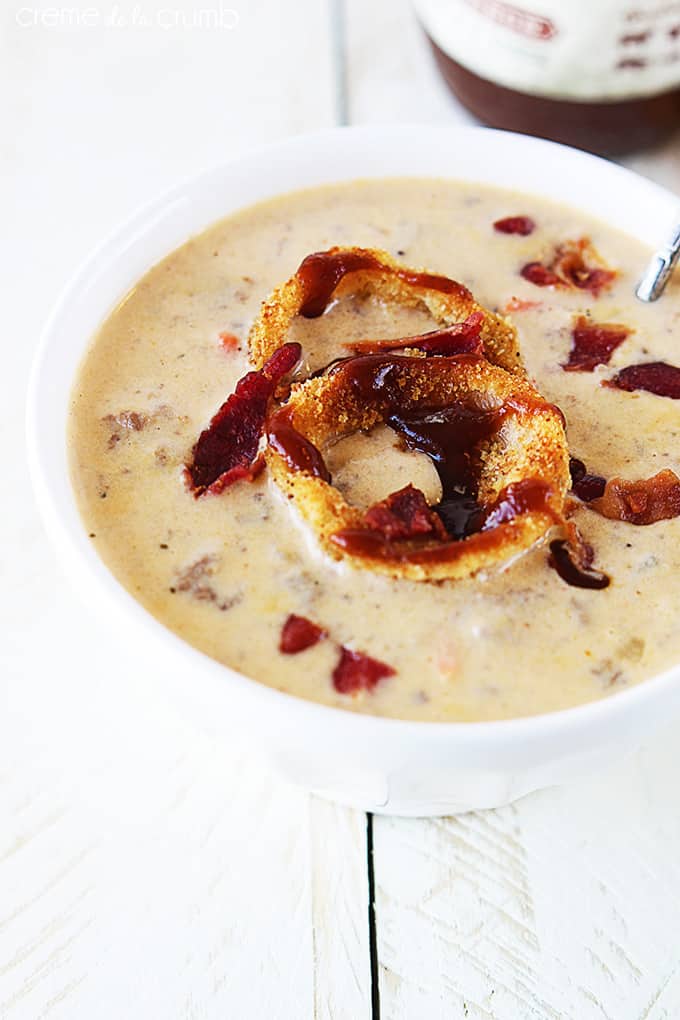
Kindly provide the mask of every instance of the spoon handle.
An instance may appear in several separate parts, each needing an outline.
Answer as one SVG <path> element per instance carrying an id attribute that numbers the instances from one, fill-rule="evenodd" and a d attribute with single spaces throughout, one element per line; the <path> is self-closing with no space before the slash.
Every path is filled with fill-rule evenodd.
<path id="1" fill-rule="evenodd" d="M 636 295 L 640 300 L 648 302 L 657 300 L 663 292 L 667 283 L 680 256 L 680 222 L 675 227 L 668 242 L 654 254 L 636 290 Z"/>

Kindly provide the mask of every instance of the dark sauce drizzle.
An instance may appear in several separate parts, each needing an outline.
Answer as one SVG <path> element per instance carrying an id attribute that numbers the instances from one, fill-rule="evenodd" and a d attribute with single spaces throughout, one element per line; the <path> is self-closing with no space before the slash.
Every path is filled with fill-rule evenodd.
<path id="1" fill-rule="evenodd" d="M 591 566 L 594 555 L 591 546 L 583 544 L 586 554 L 582 558 L 582 562 L 578 563 L 578 555 L 566 539 L 558 539 L 550 542 L 550 555 L 548 560 L 549 564 L 567 584 L 580 588 L 600 590 L 608 587 L 610 583 L 609 576 Z"/>
<path id="2" fill-rule="evenodd" d="M 315 445 L 294 428 L 292 424 L 290 411 L 285 405 L 268 418 L 266 428 L 268 442 L 284 459 L 291 469 L 305 471 L 330 483 L 331 477 L 322 455 Z"/>
<path id="3" fill-rule="evenodd" d="M 359 404 L 380 405 L 385 422 L 401 435 L 409 449 L 426 454 L 433 462 L 442 486 L 442 499 L 433 507 L 454 540 L 461 540 L 476 531 L 482 530 L 484 509 L 476 498 L 474 451 L 479 443 L 497 431 L 506 412 L 504 407 L 485 409 L 457 401 L 440 408 L 407 408 L 400 382 L 400 358 L 394 356 L 366 355 L 346 362 L 331 371 L 343 371 L 349 378 L 349 383 Z M 434 362 L 432 371 L 438 371 Z"/>
<path id="4" fill-rule="evenodd" d="M 469 296 L 469 291 L 463 285 L 444 276 L 415 272 L 385 264 L 368 252 L 354 251 L 312 253 L 304 259 L 296 273 L 303 286 L 303 300 L 299 312 L 305 318 L 314 318 L 322 315 L 330 302 L 333 292 L 346 274 L 363 270 L 379 271 L 396 277 L 409 285 L 436 290 L 446 293 L 458 293 L 462 297 Z"/>
<path id="5" fill-rule="evenodd" d="M 477 499 L 473 458 L 477 444 L 492 435 L 497 429 L 503 416 L 499 410 L 479 410 L 457 401 L 445 408 L 434 410 L 394 411 L 387 417 L 386 422 L 401 435 L 410 450 L 427 454 L 435 465 L 442 487 L 441 501 L 433 507 L 452 538 L 459 540 L 482 528 L 484 511 Z"/>

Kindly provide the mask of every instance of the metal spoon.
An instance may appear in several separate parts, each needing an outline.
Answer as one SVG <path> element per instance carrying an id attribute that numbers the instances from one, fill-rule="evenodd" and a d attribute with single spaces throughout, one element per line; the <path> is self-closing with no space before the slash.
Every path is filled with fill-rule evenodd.
<path id="1" fill-rule="evenodd" d="M 677 223 L 668 242 L 654 254 L 636 290 L 636 295 L 640 300 L 648 302 L 657 300 L 663 292 L 677 262 L 680 257 L 680 223 Z"/>

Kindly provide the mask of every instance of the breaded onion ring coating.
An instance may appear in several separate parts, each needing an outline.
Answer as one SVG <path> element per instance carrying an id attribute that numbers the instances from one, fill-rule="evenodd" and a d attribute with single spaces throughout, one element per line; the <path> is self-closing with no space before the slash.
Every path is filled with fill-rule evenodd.
<path id="1" fill-rule="evenodd" d="M 257 369 L 286 341 L 291 322 L 298 314 L 311 318 L 321 315 L 332 299 L 348 295 L 374 295 L 382 301 L 426 309 L 443 328 L 462 321 L 477 311 L 483 315 L 480 332 L 487 360 L 513 373 L 523 372 L 515 328 L 509 321 L 494 314 L 478 304 L 465 286 L 444 276 L 402 266 L 385 251 L 353 247 L 334 247 L 326 251 L 307 256 L 291 279 L 276 288 L 263 303 L 259 314 L 252 326 L 248 338 L 250 359 Z"/>
<path id="2" fill-rule="evenodd" d="M 511 374 L 476 355 L 430 358 L 375 354 L 350 358 L 330 368 L 325 375 L 293 385 L 290 398 L 268 421 L 266 459 L 274 480 L 313 529 L 323 550 L 332 557 L 394 577 L 418 580 L 460 579 L 502 564 L 532 546 L 555 524 L 561 524 L 564 499 L 570 480 L 563 416 L 557 407 L 546 402 L 524 377 Z M 465 429 L 466 416 L 487 422 L 487 432 L 470 447 L 475 496 L 484 515 L 483 528 L 461 539 L 426 539 L 391 542 L 366 528 L 365 513 L 350 505 L 333 485 L 322 457 L 331 444 L 359 430 L 369 430 L 379 424 L 435 412 L 455 409 Z"/>

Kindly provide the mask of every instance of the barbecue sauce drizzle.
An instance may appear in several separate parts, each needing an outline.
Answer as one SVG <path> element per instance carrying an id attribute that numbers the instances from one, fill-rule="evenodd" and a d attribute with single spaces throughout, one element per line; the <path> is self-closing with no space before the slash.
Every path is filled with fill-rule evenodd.
<path id="1" fill-rule="evenodd" d="M 417 272 L 385 264 L 368 252 L 346 251 L 313 253 L 305 258 L 296 273 L 303 287 L 303 299 L 299 313 L 306 318 L 316 318 L 323 314 L 330 302 L 335 289 L 347 274 L 359 271 L 373 271 L 394 276 L 410 285 L 440 291 L 444 293 L 458 293 L 462 298 L 471 296 L 465 286 L 444 276 Z"/>
<path id="2" fill-rule="evenodd" d="M 601 590 L 607 588 L 611 582 L 608 575 L 592 567 L 592 563 L 594 556 L 592 547 L 584 543 L 580 563 L 578 553 L 565 539 L 557 539 L 550 542 L 550 549 L 549 564 L 568 585 L 593 590 Z"/>
<path id="3" fill-rule="evenodd" d="M 296 471 L 301 470 L 330 483 L 331 477 L 322 455 L 316 446 L 292 426 L 292 411 L 285 405 L 270 415 L 266 425 L 267 440 L 272 447 L 286 462 L 291 469 Z"/>

